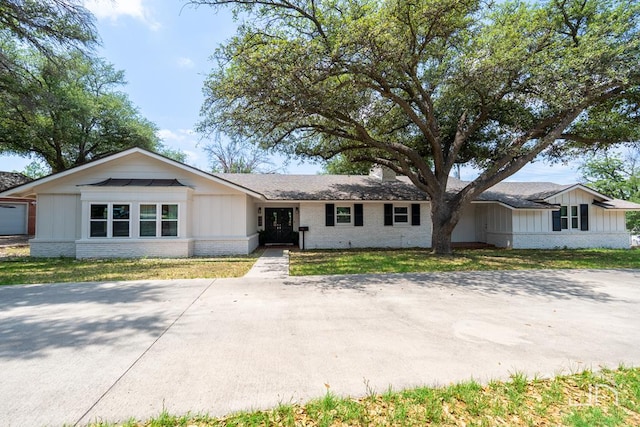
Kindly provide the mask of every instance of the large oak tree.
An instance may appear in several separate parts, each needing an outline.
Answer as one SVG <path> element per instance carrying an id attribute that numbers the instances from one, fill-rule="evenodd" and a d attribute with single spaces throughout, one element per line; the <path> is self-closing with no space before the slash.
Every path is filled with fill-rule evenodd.
<path id="1" fill-rule="evenodd" d="M 124 74 L 100 58 L 88 57 L 79 53 L 58 55 L 58 61 L 51 60 L 37 51 L 17 49 L 14 53 L 22 68 L 29 72 L 18 74 L 0 74 L 0 83 L 10 87 L 11 91 L 0 91 L 0 152 L 35 157 L 48 165 L 52 172 L 59 172 L 109 154 L 134 146 L 171 153 L 159 143 L 156 126 L 142 116 L 126 94 L 118 90 L 125 84 Z"/>
<path id="2" fill-rule="evenodd" d="M 485 190 L 515 173 L 530 161 L 545 155 L 558 157 L 577 154 L 588 148 L 639 140 L 638 105 L 640 98 L 640 4 L 634 0 L 553 0 L 534 2 L 490 2 L 479 0 L 197 0 L 190 5 L 232 6 L 243 21 L 236 35 L 216 51 L 217 65 L 206 82 L 201 131 L 221 131 L 296 155 L 326 158 L 342 153 L 354 160 L 378 163 L 405 175 L 431 198 L 432 248 L 437 253 L 451 253 L 451 235 L 464 207 Z M 481 168 L 480 176 L 456 191 L 446 191 L 451 169 L 459 162 Z"/>

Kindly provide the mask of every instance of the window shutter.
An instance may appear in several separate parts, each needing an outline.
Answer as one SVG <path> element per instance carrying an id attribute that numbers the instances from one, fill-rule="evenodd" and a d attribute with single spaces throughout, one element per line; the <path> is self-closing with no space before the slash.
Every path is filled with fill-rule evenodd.
<path id="1" fill-rule="evenodd" d="M 384 204 L 384 225 L 387 226 L 392 226 L 393 224 L 393 205 L 391 204 Z"/>
<path id="2" fill-rule="evenodd" d="M 412 204 L 411 207 L 411 225 L 414 226 L 419 226 L 420 224 L 420 204 Z"/>
<path id="3" fill-rule="evenodd" d="M 561 213 L 558 209 L 558 211 L 553 211 L 552 214 L 552 227 L 553 231 L 561 231 Z"/>
<path id="4" fill-rule="evenodd" d="M 354 226 L 363 226 L 363 204 L 354 204 Z"/>
<path id="5" fill-rule="evenodd" d="M 588 231 L 589 229 L 589 218 L 588 211 L 589 213 L 589 208 L 588 204 L 580 204 L 580 229 L 583 231 Z"/>
<path id="6" fill-rule="evenodd" d="M 325 207 L 325 215 L 326 219 L 325 224 L 327 226 L 334 226 L 335 224 L 335 205 L 333 204 L 326 204 Z"/>

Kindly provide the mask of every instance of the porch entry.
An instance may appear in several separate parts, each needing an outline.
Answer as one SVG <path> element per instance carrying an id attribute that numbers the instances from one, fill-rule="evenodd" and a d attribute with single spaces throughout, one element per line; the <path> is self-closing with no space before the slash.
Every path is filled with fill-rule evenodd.
<path id="1" fill-rule="evenodd" d="M 293 223 L 293 208 L 265 208 L 265 244 L 292 244 Z"/>

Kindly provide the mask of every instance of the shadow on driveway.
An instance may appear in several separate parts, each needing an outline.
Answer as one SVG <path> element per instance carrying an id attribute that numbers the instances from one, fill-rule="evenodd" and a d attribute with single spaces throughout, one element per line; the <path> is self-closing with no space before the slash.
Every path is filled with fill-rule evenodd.
<path id="1" fill-rule="evenodd" d="M 564 300 L 571 299 L 580 299 L 603 303 L 623 300 L 609 293 L 601 291 L 602 286 L 597 281 L 589 279 L 589 275 L 595 273 L 589 270 L 518 270 L 514 271 L 485 271 L 463 272 L 423 273 L 400 274 L 315 276 L 297 277 L 284 281 L 285 285 L 298 286 L 312 286 L 326 290 L 337 289 L 349 289 L 363 292 L 370 291 L 372 286 L 381 285 L 409 285 L 425 287 L 460 289 L 491 295 L 534 296 Z M 628 273 L 632 272 L 634 278 L 640 284 L 640 270 L 624 270 Z"/>
<path id="2" fill-rule="evenodd" d="M 115 345 L 119 342 L 125 343 L 136 337 L 157 337 L 167 326 L 201 290 L 203 285 L 211 280 L 177 283 L 169 281 L 104 283 L 73 283 L 0 287 L 0 359 L 31 358 L 45 357 L 49 350 L 61 348 L 80 349 L 95 345 Z"/>

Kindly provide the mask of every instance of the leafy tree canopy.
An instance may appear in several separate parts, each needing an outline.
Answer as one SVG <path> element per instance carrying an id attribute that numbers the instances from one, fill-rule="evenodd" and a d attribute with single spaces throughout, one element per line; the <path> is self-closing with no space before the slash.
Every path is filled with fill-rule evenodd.
<path id="1" fill-rule="evenodd" d="M 382 164 L 406 176 L 431 197 L 432 246 L 436 253 L 451 253 L 451 235 L 463 208 L 485 190 L 508 177 L 538 156 L 564 157 L 583 153 L 585 149 L 639 140 L 638 111 L 640 96 L 640 4 L 634 0 L 567 0 L 487 2 L 479 0 L 201 0 L 188 2 L 194 5 L 232 6 L 245 19 L 237 34 L 216 52 L 218 64 L 205 83 L 206 98 L 202 111 L 201 131 L 220 131 L 295 155 L 327 158 L 347 152 L 352 160 Z M 456 162 L 482 168 L 478 177 L 455 192 L 446 191 L 450 174 Z"/>
<path id="2" fill-rule="evenodd" d="M 335 175 L 367 175 L 373 165 L 371 162 L 354 162 L 344 154 L 338 154 L 326 162 L 323 168 L 323 173 Z"/>
<path id="3" fill-rule="evenodd" d="M 64 61 L 53 62 L 33 49 L 17 49 L 14 44 L 14 58 L 28 73 L 18 75 L 12 74 L 0 74 L 0 83 L 10 87 L 11 91 L 0 92 L 0 151 L 25 156 L 34 156 L 43 161 L 55 172 L 65 170 L 96 158 L 134 146 L 138 146 L 153 150 L 159 147 L 155 125 L 141 116 L 125 94 L 117 90 L 125 84 L 124 73 L 101 59 L 88 57 L 78 53 L 65 54 Z M 4 40 L 4 44 L 11 46 L 10 41 Z"/>
<path id="4" fill-rule="evenodd" d="M 612 197 L 640 203 L 640 149 L 636 149 L 625 156 L 606 152 L 589 157 L 580 168 L 582 175 L 588 186 L 602 193 Z M 640 232 L 640 212 L 628 212 L 626 216 L 626 224 L 628 229 L 636 233 Z"/>

